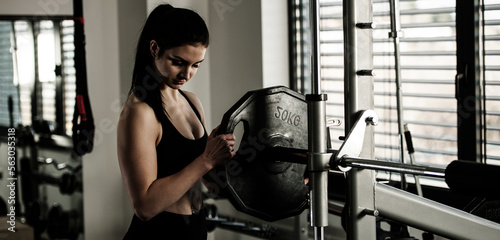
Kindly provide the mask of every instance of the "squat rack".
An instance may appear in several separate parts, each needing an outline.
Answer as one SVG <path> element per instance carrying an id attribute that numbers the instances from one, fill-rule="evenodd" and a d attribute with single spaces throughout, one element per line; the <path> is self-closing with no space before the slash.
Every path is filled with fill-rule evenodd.
<path id="1" fill-rule="evenodd" d="M 310 0 L 311 30 L 311 77 L 312 93 L 306 96 L 308 103 L 308 130 L 309 136 L 308 167 L 311 184 L 311 224 L 314 228 L 315 239 L 324 239 L 324 229 L 328 224 L 328 206 L 327 185 L 331 154 L 327 153 L 326 104 L 327 96 L 321 93 L 320 60 L 319 15 L 319 0 Z M 346 137 L 354 126 L 354 123 L 361 110 L 373 109 L 373 86 L 372 35 L 371 31 L 372 23 L 372 5 L 370 0 L 344 0 L 343 4 L 344 26 L 344 93 Z M 366 196 L 374 195 L 373 180 L 375 179 L 373 171 L 367 171 L 352 169 L 347 174 L 348 189 L 347 196 L 350 206 L 359 206 L 350 210 L 349 215 L 358 217 L 348 217 L 347 232 L 349 239 L 374 239 L 375 229 L 375 218 L 367 217 L 363 213 L 364 209 L 375 209 L 373 199 Z M 373 158 L 373 131 L 370 127 L 361 133 L 365 142 L 361 142 L 359 156 L 366 158 Z M 347 138 L 343 146 L 349 141 Z"/>
<path id="2" fill-rule="evenodd" d="M 344 82 L 346 139 L 338 151 L 327 154 L 326 104 L 327 96 L 321 93 L 319 23 L 319 0 L 310 0 L 311 38 L 312 93 L 306 96 L 308 104 L 308 169 L 310 173 L 311 189 L 310 195 L 311 201 L 311 224 L 314 228 L 314 240 L 324 240 L 324 229 L 328 224 L 328 198 L 327 194 L 328 170 L 338 167 L 346 173 L 347 181 L 347 219 L 346 230 L 348 239 L 353 240 L 376 239 L 376 216 L 381 216 L 452 239 L 476 239 L 479 235 L 483 239 L 496 239 L 500 233 L 500 224 L 476 216 L 468 213 L 377 182 L 373 170 L 380 169 L 418 175 L 430 175 L 436 177 L 445 177 L 445 171 L 441 169 L 410 165 L 381 162 L 374 159 L 374 138 L 373 129 L 368 125 L 377 125 L 378 117 L 373 110 L 373 89 L 372 4 L 371 0 L 343 0 L 344 32 Z"/>

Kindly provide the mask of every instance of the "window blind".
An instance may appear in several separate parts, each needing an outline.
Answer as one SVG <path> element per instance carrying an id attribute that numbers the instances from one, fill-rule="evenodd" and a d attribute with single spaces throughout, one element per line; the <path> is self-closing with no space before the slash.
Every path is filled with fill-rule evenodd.
<path id="1" fill-rule="evenodd" d="M 0 73 L 1 95 L 5 97 L 0 100 L 0 126 L 9 126 L 7 103 L 7 98 L 10 94 L 14 99 L 14 116 L 15 124 L 30 125 L 38 119 L 48 120 L 57 124 L 57 134 L 71 135 L 72 122 L 75 100 L 75 89 L 76 91 L 74 60 L 74 29 L 72 20 L 57 19 L 53 20 L 41 20 L 35 19 L 31 21 L 23 20 L 8 20 L 0 21 Z"/>
<path id="2" fill-rule="evenodd" d="M 19 113 L 18 97 L 19 95 L 17 86 L 14 81 L 14 75 L 13 48 L 11 47 L 11 43 L 13 39 L 12 32 L 12 25 L 10 21 L 0 21 L 0 97 L 1 95 L 0 104 L 0 125 L 5 126 L 10 126 L 11 124 L 9 114 L 9 110 L 8 103 L 9 95 L 12 99 L 14 104 L 13 110 L 14 126 L 18 125 Z"/>
<path id="3" fill-rule="evenodd" d="M 483 26 L 484 38 L 484 99 L 484 124 L 486 127 L 484 131 L 485 139 L 485 145 L 486 161 L 487 163 L 500 165 L 500 0 L 484 0 L 483 16 L 484 16 Z"/>
<path id="4" fill-rule="evenodd" d="M 72 135 L 72 122 L 75 102 L 76 96 L 76 72 L 74 62 L 74 22 L 71 20 L 63 20 L 61 24 L 62 65 L 63 83 L 63 89 L 64 113 L 65 114 L 64 121 L 66 132 L 68 136 Z"/>
<path id="5" fill-rule="evenodd" d="M 403 117 L 411 132 L 416 152 L 415 157 L 418 163 L 445 165 L 457 157 L 457 112 L 454 80 L 456 72 L 456 57 L 455 0 L 434 1 L 430 0 L 400 0 L 400 11 L 402 36 L 400 40 L 402 88 Z M 375 129 L 375 155 L 378 159 L 390 161 L 399 161 L 399 149 L 394 61 L 392 40 L 388 36 L 390 25 L 389 4 L 388 0 L 373 0 L 373 21 L 377 27 L 373 30 L 373 56 L 375 65 L 374 90 L 375 110 L 379 115 L 380 123 Z M 484 158 L 487 163 L 500 164 L 500 64 L 500 0 L 483 0 L 483 17 L 484 51 L 483 112 Z M 322 91 L 328 94 L 327 111 L 328 117 L 344 120 L 343 75 L 343 55 L 342 0 L 321 0 L 320 5 L 320 24 Z M 309 12 L 307 0 L 294 0 L 291 6 L 292 16 L 292 39 L 294 59 L 291 72 L 296 90 L 305 94 L 309 93 L 310 78 L 309 49 Z M 342 142 L 339 138 L 345 134 L 342 126 L 330 129 L 332 148 L 338 148 Z"/>

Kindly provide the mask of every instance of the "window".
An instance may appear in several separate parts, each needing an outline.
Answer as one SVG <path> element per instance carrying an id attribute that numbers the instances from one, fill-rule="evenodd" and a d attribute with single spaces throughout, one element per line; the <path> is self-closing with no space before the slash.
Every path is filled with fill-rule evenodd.
<path id="1" fill-rule="evenodd" d="M 485 151 L 487 163 L 500 165 L 500 0 L 484 0 L 484 20 L 483 24 L 484 32 L 484 88 L 485 95 L 484 93 L 485 110 L 484 114 L 485 126 Z"/>
<path id="2" fill-rule="evenodd" d="M 1 86 L 0 115 L 0 126 L 5 127 L 23 125 L 32 125 L 36 122 L 42 120 L 51 122 L 54 127 L 53 132 L 59 135 L 71 135 L 72 121 L 75 98 L 75 81 L 73 31 L 73 21 L 71 17 L 63 18 L 53 19 L 38 19 L 20 18 L 13 20 L 0 19 L 0 69 L 1 73 L 0 82 Z M 8 97 L 13 99 L 13 120 L 9 116 Z"/>
<path id="3" fill-rule="evenodd" d="M 458 126 L 455 78 L 457 71 L 456 16 L 456 0 L 435 1 L 431 0 L 400 0 L 400 19 L 402 34 L 400 39 L 402 103 L 403 108 L 402 117 L 412 134 L 416 163 L 430 165 L 446 165 L 451 161 L 457 159 Z M 373 21 L 376 27 L 373 31 L 374 89 L 375 110 L 379 117 L 379 125 L 375 127 L 375 157 L 380 160 L 400 162 L 395 74 L 394 48 L 393 39 L 389 38 L 390 26 L 390 8 L 388 0 L 373 0 Z M 484 68 L 485 78 L 484 94 L 485 114 L 484 137 L 485 159 L 488 163 L 499 162 L 500 154 L 500 64 L 500 4 L 500 0 L 485 0 L 484 16 L 485 52 Z M 344 120 L 343 76 L 343 33 L 342 0 L 321 0 L 320 5 L 320 24 L 322 92 L 328 94 L 327 113 L 328 117 Z M 294 0 L 292 6 L 291 35 L 293 63 L 291 68 L 292 86 L 296 90 L 305 94 L 309 93 L 310 79 L 308 56 L 309 37 L 308 0 Z M 338 149 L 342 142 L 338 138 L 344 135 L 343 126 L 331 128 L 330 133 L 333 148 Z M 405 153 L 406 163 L 409 155 Z"/>
<path id="4" fill-rule="evenodd" d="M 14 65 L 13 56 L 11 52 L 11 38 L 12 26 L 11 22 L 4 21 L 0 21 L 0 93 L 1 91 L 0 108 L 1 113 L 0 116 L 0 124 L 4 126 L 17 125 L 17 121 L 12 123 L 10 122 L 19 119 L 19 111 L 13 111 L 13 119 L 10 119 L 9 110 L 9 98 L 11 99 L 13 104 L 14 109 L 19 109 L 19 99 L 18 90 L 14 81 Z"/>

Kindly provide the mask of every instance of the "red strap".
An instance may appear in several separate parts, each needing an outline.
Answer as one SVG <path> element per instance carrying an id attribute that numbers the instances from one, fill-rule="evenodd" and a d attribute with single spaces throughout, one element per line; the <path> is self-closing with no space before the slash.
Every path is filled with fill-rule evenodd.
<path id="1" fill-rule="evenodd" d="M 86 113 L 85 108 L 83 96 L 82 94 L 78 94 L 76 97 L 78 110 L 79 114 L 81 117 L 81 121 L 87 121 Z"/>
<path id="2" fill-rule="evenodd" d="M 83 23 L 84 25 L 84 18 L 82 17 L 74 17 L 73 20 L 76 21 L 80 21 L 82 25 Z"/>

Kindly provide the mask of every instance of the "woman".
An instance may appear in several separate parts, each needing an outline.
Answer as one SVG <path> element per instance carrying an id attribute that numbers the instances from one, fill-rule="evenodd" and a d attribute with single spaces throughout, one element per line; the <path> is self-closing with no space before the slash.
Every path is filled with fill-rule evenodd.
<path id="1" fill-rule="evenodd" d="M 208 137 L 205 129 L 203 109 L 199 100 L 194 94 L 179 89 L 193 77 L 204 58 L 209 42 L 209 34 L 204 21 L 199 15 L 190 10 L 173 7 L 167 4 L 159 6 L 152 11 L 145 24 L 139 39 L 130 94 L 123 107 L 118 124 L 118 157 L 123 178 L 134 214 L 130 227 L 124 239 L 206 239 L 205 215 L 202 210 L 202 201 L 199 187 L 202 176 L 217 165 L 222 164 L 234 156 L 235 137 L 231 134 L 216 135 L 216 128 Z"/>

